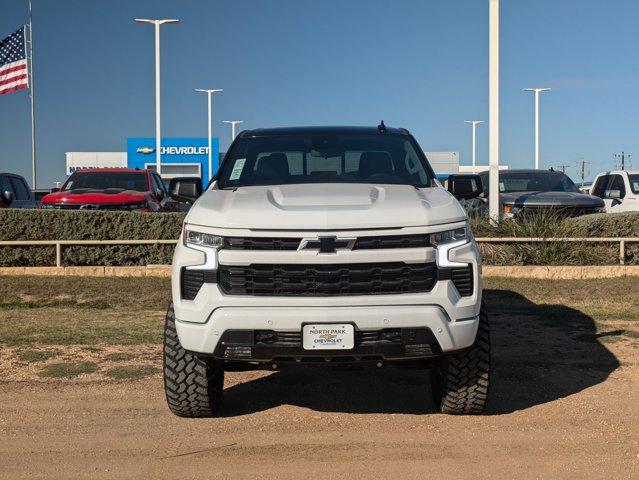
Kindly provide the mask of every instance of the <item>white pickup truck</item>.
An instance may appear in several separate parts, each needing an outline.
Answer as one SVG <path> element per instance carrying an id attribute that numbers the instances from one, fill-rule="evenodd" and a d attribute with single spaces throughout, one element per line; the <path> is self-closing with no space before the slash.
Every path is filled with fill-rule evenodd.
<path id="1" fill-rule="evenodd" d="M 634 211 L 639 211 L 639 171 L 618 170 L 614 171 L 604 172 L 597 175 L 594 180 L 590 191 L 591 195 L 599 197 L 604 200 L 606 213 Z"/>
<path id="2" fill-rule="evenodd" d="M 488 394 L 490 353 L 488 318 L 482 303 L 481 259 L 464 210 L 455 198 L 475 198 L 482 190 L 480 177 L 461 176 L 448 182 L 452 194 L 441 186 L 417 142 L 405 129 L 386 128 L 383 123 L 378 127 L 322 127 L 261 129 L 242 132 L 231 145 L 218 174 L 202 195 L 198 179 L 173 179 L 169 190 L 175 199 L 194 202 L 184 222 L 183 232 L 174 254 L 172 270 L 172 301 L 167 314 L 164 347 L 164 373 L 167 402 L 172 412 L 183 417 L 213 416 L 221 406 L 224 371 L 255 369 L 277 370 L 285 366 L 329 367 L 338 364 L 358 364 L 381 368 L 389 364 L 417 366 L 429 369 L 436 408 L 451 414 L 479 414 L 484 408 Z"/>

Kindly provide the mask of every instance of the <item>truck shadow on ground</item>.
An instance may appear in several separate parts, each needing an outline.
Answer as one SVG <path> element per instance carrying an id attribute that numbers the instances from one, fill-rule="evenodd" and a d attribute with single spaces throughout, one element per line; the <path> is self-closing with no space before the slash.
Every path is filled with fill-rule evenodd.
<path id="1" fill-rule="evenodd" d="M 506 290 L 486 290 L 484 294 L 491 320 L 492 377 L 487 414 L 503 414 L 550 402 L 576 393 L 604 381 L 619 365 L 617 358 L 602 344 L 601 337 L 605 335 L 619 335 L 623 331 L 598 334 L 594 320 L 578 310 L 560 305 L 537 305 L 518 293 Z M 389 368 L 380 370 L 362 369 L 340 370 L 316 367 L 312 368 L 297 368 L 278 372 L 226 388 L 224 405 L 219 414 L 224 417 L 243 415 L 266 410 L 285 404 L 291 404 L 321 412 L 419 414 L 437 412 L 431 398 L 428 371 Z"/>

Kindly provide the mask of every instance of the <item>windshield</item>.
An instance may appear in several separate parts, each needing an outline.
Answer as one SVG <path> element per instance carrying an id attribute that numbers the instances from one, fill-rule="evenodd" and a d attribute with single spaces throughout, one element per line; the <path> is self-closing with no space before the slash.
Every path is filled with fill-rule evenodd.
<path id="1" fill-rule="evenodd" d="M 545 171 L 521 172 L 507 172 L 503 171 L 499 173 L 499 192 L 504 193 L 527 192 L 579 192 L 578 188 L 568 176 L 561 172 Z M 482 179 L 486 192 L 488 187 L 488 173 L 483 173 Z"/>
<path id="2" fill-rule="evenodd" d="M 417 153 L 413 142 L 406 136 L 392 135 L 316 136 L 293 136 L 251 137 L 239 139 L 225 160 L 218 176 L 218 188 L 234 188 L 248 186 L 312 183 L 363 183 L 412 185 L 420 187 L 429 186 L 432 178 L 431 170 L 422 155 Z"/>
<path id="3" fill-rule="evenodd" d="M 147 191 L 149 190 L 146 173 L 142 172 L 75 172 L 69 178 L 62 188 L 63 191 L 88 190 L 124 190 Z"/>

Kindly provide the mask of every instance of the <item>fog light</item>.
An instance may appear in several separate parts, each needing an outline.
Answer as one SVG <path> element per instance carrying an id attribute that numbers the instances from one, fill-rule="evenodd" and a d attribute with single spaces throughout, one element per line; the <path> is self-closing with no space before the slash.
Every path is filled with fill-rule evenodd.
<path id="1" fill-rule="evenodd" d="M 400 342 L 401 340 L 401 335 L 399 329 L 395 329 L 397 330 L 383 330 L 381 333 L 381 339 L 387 341 L 396 342 Z"/>
<path id="2" fill-rule="evenodd" d="M 431 355 L 432 351 L 429 344 L 414 344 L 410 345 L 405 345 L 405 354 L 408 356 L 422 356 Z"/>
<path id="3" fill-rule="evenodd" d="M 224 358 L 251 358 L 252 354 L 252 348 L 249 346 L 227 346 L 224 353 Z"/>

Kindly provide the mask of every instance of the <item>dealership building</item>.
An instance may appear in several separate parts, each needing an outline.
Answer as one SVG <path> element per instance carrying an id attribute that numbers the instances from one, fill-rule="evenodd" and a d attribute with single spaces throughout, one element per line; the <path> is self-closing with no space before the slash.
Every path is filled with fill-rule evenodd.
<path id="1" fill-rule="evenodd" d="M 126 141 L 126 152 L 66 152 L 66 175 L 70 175 L 77 170 L 93 168 L 125 168 L 156 169 L 156 141 L 154 137 L 129 137 Z M 208 179 L 208 138 L 176 137 L 162 137 L 160 150 L 162 177 L 168 179 L 175 177 L 190 176 Z M 218 138 L 212 138 L 212 145 L 213 172 L 217 171 L 220 159 Z"/>

